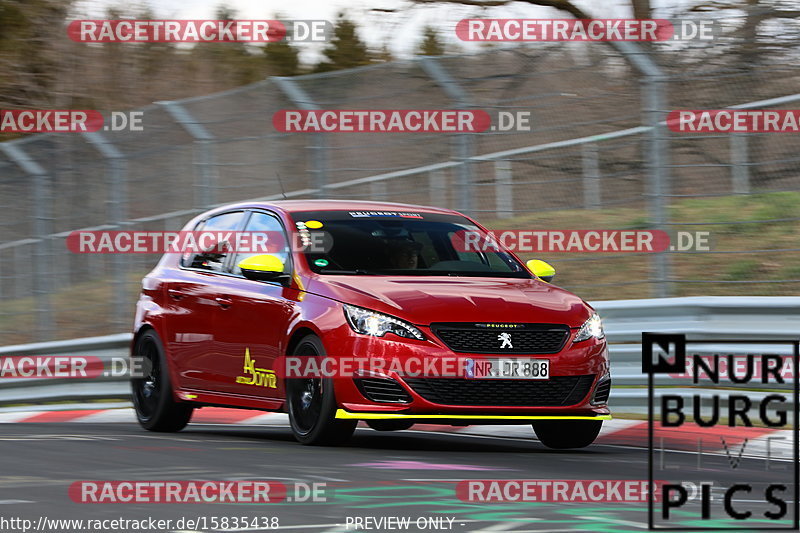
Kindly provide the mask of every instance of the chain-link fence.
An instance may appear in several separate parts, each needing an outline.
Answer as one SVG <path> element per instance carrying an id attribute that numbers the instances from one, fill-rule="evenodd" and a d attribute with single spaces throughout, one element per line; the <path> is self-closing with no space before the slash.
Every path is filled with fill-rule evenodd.
<path id="1" fill-rule="evenodd" d="M 797 137 L 791 134 L 675 134 L 663 122 L 669 110 L 730 107 L 789 109 L 797 107 L 798 65 L 774 58 L 747 70 L 728 60 L 703 60 L 725 43 L 707 44 L 678 51 L 642 45 L 596 43 L 493 49 L 476 55 L 420 58 L 322 74 L 269 79 L 228 92 L 173 102 L 159 102 L 143 110 L 143 131 L 35 135 L 0 145 L 0 342 L 5 344 L 127 331 L 141 278 L 158 259 L 151 255 L 98 255 L 69 253 L 64 240 L 69 231 L 86 228 L 177 230 L 194 214 L 210 206 L 252 198 L 332 198 L 384 200 L 449 207 L 465 211 L 492 229 L 656 229 L 710 231 L 712 250 L 645 254 L 542 254 L 560 270 L 555 282 L 590 299 L 713 294 L 796 294 L 800 288 L 796 231 L 800 215 L 800 160 Z M 392 133 L 279 133 L 272 125 L 272 115 L 280 109 L 470 109 L 530 112 L 531 131 L 490 131 L 472 134 Z"/>

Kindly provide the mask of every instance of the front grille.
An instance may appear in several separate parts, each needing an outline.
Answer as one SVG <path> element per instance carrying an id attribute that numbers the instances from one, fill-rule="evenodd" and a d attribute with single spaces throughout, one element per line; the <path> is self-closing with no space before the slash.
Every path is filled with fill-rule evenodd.
<path id="1" fill-rule="evenodd" d="M 387 403 L 407 403 L 411 401 L 411 397 L 407 392 L 399 383 L 392 379 L 384 378 L 358 378 L 354 380 L 358 389 L 365 397 L 374 402 Z"/>
<path id="2" fill-rule="evenodd" d="M 547 380 L 474 379 L 442 378 L 409 378 L 404 381 L 416 392 L 430 402 L 445 405 L 507 406 L 533 407 L 544 406 L 567 406 L 579 403 L 587 396 L 594 381 L 594 375 L 583 375 L 579 376 L 554 376 Z"/>
<path id="3" fill-rule="evenodd" d="M 452 351 L 466 353 L 503 353 L 526 354 L 547 354 L 556 353 L 560 351 L 569 337 L 570 330 L 566 325 L 548 324 L 510 324 L 505 328 L 493 325 L 472 323 L 440 323 L 431 325 L 431 329 Z"/>
<path id="4" fill-rule="evenodd" d="M 608 378 L 600 381 L 597 386 L 592 400 L 592 404 L 602 404 L 607 403 L 610 393 L 611 384 L 611 380 L 612 379 Z"/>

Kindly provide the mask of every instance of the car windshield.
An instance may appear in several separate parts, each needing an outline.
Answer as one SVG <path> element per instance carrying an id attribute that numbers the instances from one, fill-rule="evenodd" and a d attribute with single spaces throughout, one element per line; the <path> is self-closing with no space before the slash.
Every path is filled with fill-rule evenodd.
<path id="1" fill-rule="evenodd" d="M 467 232 L 485 233 L 463 216 L 433 213 L 381 211 L 310 211 L 292 213 L 300 238 L 307 242 L 324 243 L 324 247 L 315 243 L 304 252 L 312 271 L 322 274 L 353 275 L 391 275 L 497 277 L 531 278 L 532 276 L 524 266 L 509 253 L 498 250 L 471 250 L 463 244 L 463 235 Z"/>

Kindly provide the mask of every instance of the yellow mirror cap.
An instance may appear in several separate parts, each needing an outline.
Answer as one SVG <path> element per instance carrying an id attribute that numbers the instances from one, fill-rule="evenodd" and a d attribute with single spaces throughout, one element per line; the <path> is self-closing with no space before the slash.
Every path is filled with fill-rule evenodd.
<path id="1" fill-rule="evenodd" d="M 269 272 L 282 272 L 284 268 L 284 264 L 276 255 L 264 254 L 249 257 L 241 261 L 238 265 L 242 270 Z"/>
<path id="2" fill-rule="evenodd" d="M 555 269 L 551 265 L 544 261 L 536 259 L 532 259 L 527 262 L 526 265 L 537 277 L 547 277 L 555 275 Z"/>

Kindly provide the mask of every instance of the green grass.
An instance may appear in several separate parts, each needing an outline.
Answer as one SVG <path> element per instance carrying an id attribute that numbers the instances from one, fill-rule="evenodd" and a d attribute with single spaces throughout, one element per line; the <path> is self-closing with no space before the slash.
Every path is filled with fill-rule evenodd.
<path id="1" fill-rule="evenodd" d="M 729 264 L 726 269 L 727 279 L 733 281 L 739 281 L 743 280 L 754 279 L 759 275 L 760 267 L 761 266 L 759 261 L 755 259 L 744 259 Z"/>
<path id="2" fill-rule="evenodd" d="M 800 218 L 800 192 L 779 192 L 737 196 L 683 199 L 675 202 L 669 210 L 672 231 L 709 231 L 712 252 L 731 252 L 727 253 L 671 253 L 672 278 L 679 281 L 670 284 L 673 296 L 720 295 L 800 295 L 800 282 L 779 282 L 783 280 L 800 280 L 800 252 L 771 250 L 800 249 L 800 221 L 783 219 Z M 653 285 L 647 282 L 652 276 L 652 255 L 564 253 L 519 254 L 526 260 L 536 257 L 554 264 L 557 271 L 554 283 L 574 291 L 589 300 L 652 297 Z M 507 219 L 481 221 L 491 229 L 645 229 L 651 227 L 645 208 L 625 208 L 590 210 L 580 209 L 535 213 Z M 754 250 L 764 250 L 758 253 L 747 253 Z M 713 283 L 692 283 L 697 281 L 705 281 Z"/>

